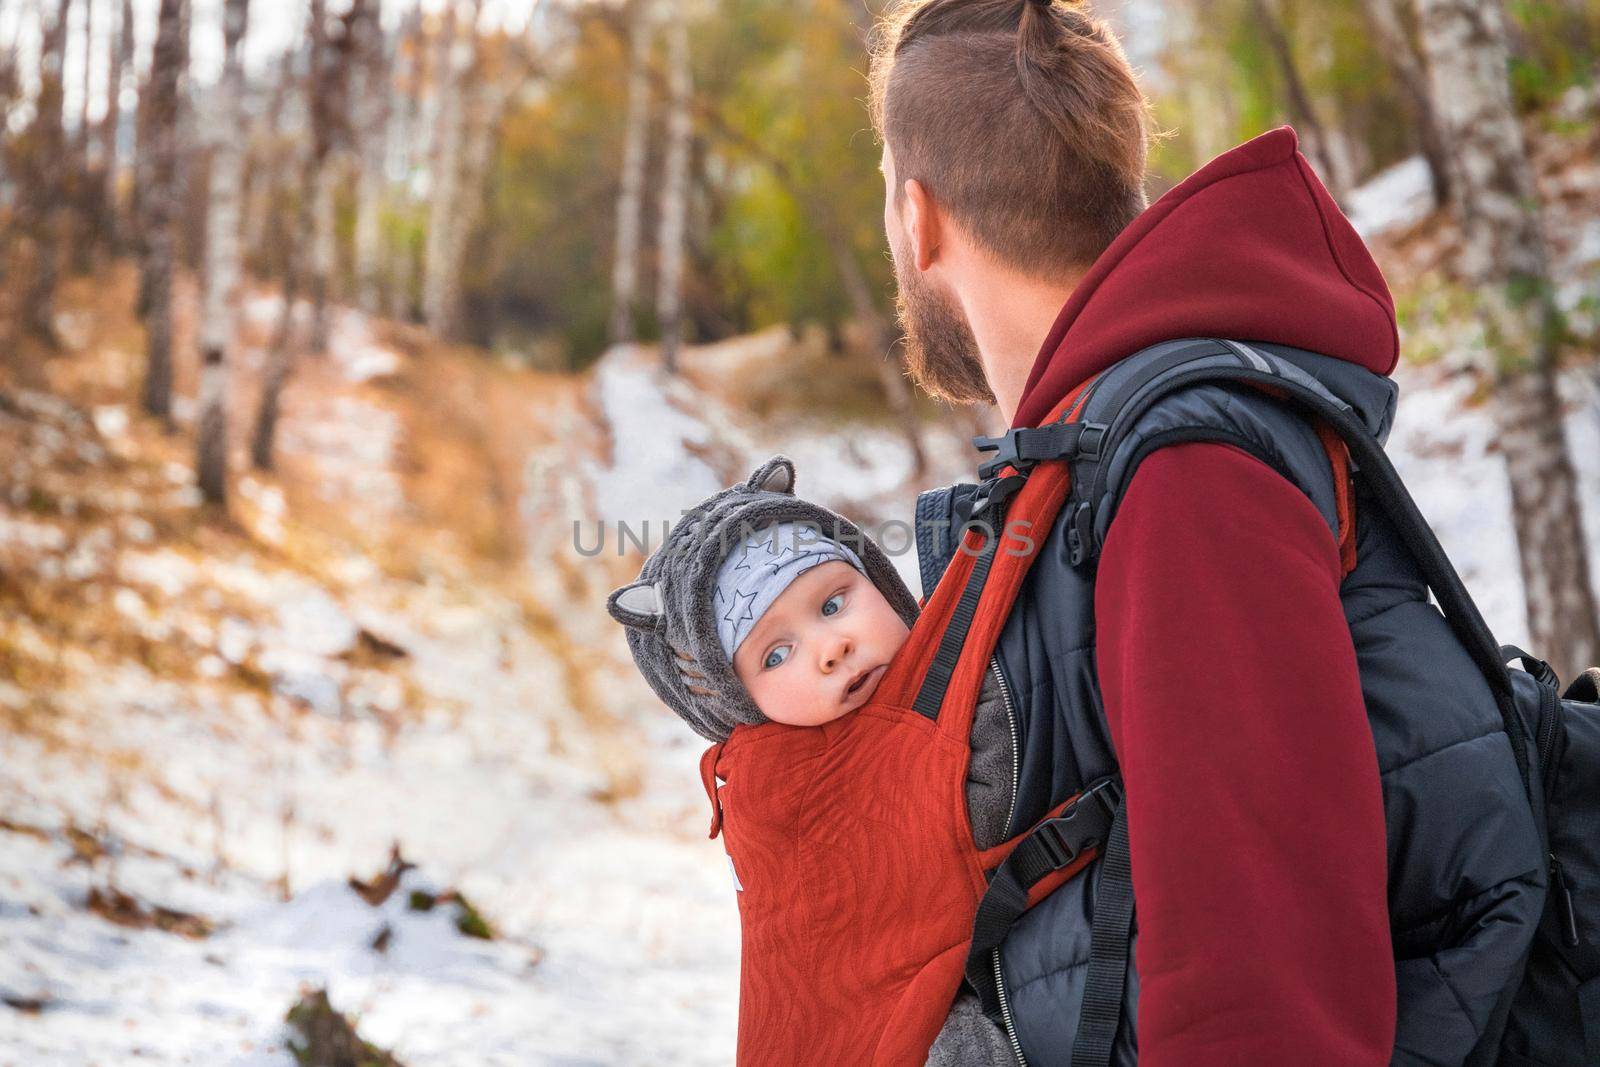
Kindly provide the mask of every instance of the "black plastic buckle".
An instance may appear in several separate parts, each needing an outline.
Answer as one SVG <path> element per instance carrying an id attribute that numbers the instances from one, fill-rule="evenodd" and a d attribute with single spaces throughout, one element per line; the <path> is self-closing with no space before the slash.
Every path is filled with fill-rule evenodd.
<path id="1" fill-rule="evenodd" d="M 974 436 L 971 441 L 978 452 L 996 452 L 997 456 L 979 465 L 978 478 L 986 480 L 997 474 L 1000 469 L 1008 465 L 1023 473 L 1031 467 L 1032 463 L 1022 458 L 1022 434 L 1032 428 L 1020 427 L 1010 429 L 998 437 Z"/>
<path id="2" fill-rule="evenodd" d="M 1090 785 L 1079 798 L 1076 804 L 1092 797 L 1100 802 L 1110 817 L 1114 817 L 1123 802 L 1124 792 L 1120 776 L 1112 775 L 1098 780 Z"/>
<path id="3" fill-rule="evenodd" d="M 1526 672 L 1533 676 L 1542 684 L 1556 689 L 1560 688 L 1559 677 L 1549 664 L 1516 645 L 1501 645 L 1500 652 L 1503 663 L 1518 659 Z"/>
<path id="4" fill-rule="evenodd" d="M 1072 822 L 1074 809 L 1070 809 L 1062 815 L 1040 824 L 1034 834 L 1047 861 L 1049 870 L 1053 871 L 1062 869 L 1074 860 L 1080 852 L 1098 842 L 1092 838 L 1081 841 L 1069 840 L 1062 827 Z"/>
<path id="5" fill-rule="evenodd" d="M 1075 505 L 1070 524 L 1067 529 L 1067 537 L 1070 564 L 1077 567 L 1087 558 L 1093 538 L 1092 516 L 1090 504 L 1085 501 Z"/>
<path id="6" fill-rule="evenodd" d="M 1073 424 L 1081 427 L 1076 441 L 1075 456 L 1081 460 L 1093 460 L 1100 458 L 1100 450 L 1109 427 L 1105 424 L 1086 422 Z"/>
<path id="7" fill-rule="evenodd" d="M 978 471 L 979 477 L 986 479 L 1008 465 L 1023 473 L 1039 462 L 1066 458 L 1097 459 L 1108 427 L 1098 423 L 1074 422 L 1058 422 L 1039 427 L 1015 427 L 994 438 L 978 436 L 972 439 L 974 447 L 981 452 L 996 452 L 995 456 L 981 465 Z"/>
<path id="8" fill-rule="evenodd" d="M 988 513 L 1002 505 L 1020 490 L 1026 479 L 1021 475 L 1012 475 L 1001 478 L 986 480 L 980 491 L 971 501 L 962 520 L 962 525 L 986 522 Z"/>
<path id="9" fill-rule="evenodd" d="M 1100 780 L 1089 787 L 1059 815 L 1040 824 L 1033 833 L 1052 870 L 1059 870 L 1073 861 L 1087 849 L 1099 845 L 1109 832 L 1111 823 L 1122 800 L 1121 780 L 1114 776 Z M 1095 819 L 1086 805 L 1088 801 L 1097 801 L 1104 810 L 1103 823 Z"/>

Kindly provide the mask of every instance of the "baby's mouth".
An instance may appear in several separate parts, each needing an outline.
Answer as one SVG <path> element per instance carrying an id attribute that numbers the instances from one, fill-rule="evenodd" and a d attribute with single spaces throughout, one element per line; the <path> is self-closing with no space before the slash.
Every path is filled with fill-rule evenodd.
<path id="1" fill-rule="evenodd" d="M 848 697 L 855 695 L 858 691 L 864 687 L 866 683 L 878 669 L 876 666 L 863 671 L 851 680 L 845 691 L 845 696 Z"/>

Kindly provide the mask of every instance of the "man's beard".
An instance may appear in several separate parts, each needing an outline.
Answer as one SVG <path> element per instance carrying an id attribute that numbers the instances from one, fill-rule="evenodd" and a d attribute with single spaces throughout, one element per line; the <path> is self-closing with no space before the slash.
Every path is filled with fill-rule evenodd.
<path id="1" fill-rule="evenodd" d="M 932 396 L 951 404 L 993 403 L 995 399 L 984 375 L 974 335 L 963 314 L 939 295 L 913 265 L 903 270 L 901 264 L 912 264 L 911 251 L 896 241 L 892 256 L 897 287 L 896 306 L 897 320 L 905 336 L 905 363 L 912 381 Z"/>

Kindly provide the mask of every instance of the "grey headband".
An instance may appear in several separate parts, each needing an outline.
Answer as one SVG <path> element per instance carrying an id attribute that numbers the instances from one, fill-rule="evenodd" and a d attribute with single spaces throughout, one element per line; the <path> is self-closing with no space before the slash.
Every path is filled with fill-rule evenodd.
<path id="1" fill-rule="evenodd" d="M 817 529 L 800 522 L 783 522 L 752 532 L 731 550 L 718 571 L 712 605 L 717 617 L 718 635 L 728 661 L 732 663 L 735 652 L 767 610 L 794 580 L 814 567 L 830 561 L 844 561 L 865 575 L 866 571 L 859 557 L 846 546 L 822 536 Z"/>

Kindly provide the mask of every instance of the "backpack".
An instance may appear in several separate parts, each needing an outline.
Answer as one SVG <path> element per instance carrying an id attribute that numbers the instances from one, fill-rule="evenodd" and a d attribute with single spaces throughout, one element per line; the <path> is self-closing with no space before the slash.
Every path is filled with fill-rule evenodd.
<path id="1" fill-rule="evenodd" d="M 1504 991 L 1505 1020 L 1496 1062 L 1514 1067 L 1579 1067 L 1600 1064 L 1600 669 L 1589 668 L 1563 692 L 1553 671 L 1529 652 L 1497 644 L 1453 566 L 1372 432 L 1348 408 L 1237 342 L 1197 339 L 1155 346 L 1126 358 L 1113 396 L 1096 405 L 1096 423 L 1077 422 L 1107 368 L 1079 390 L 1079 403 L 1037 427 L 1011 429 L 999 437 L 973 439 L 980 451 L 995 453 L 979 470 L 980 484 L 950 498 L 968 522 L 1000 520 L 1007 498 L 1022 499 L 1034 478 L 1060 464 L 1071 467 L 1071 482 L 1085 489 L 1067 516 L 1067 546 L 1076 565 L 1104 535 L 1107 515 L 1097 525 L 1090 504 L 1118 498 L 1124 486 L 1107 485 L 1107 460 L 1140 413 L 1174 390 L 1205 381 L 1253 387 L 1290 406 L 1317 425 L 1326 447 L 1343 446 L 1351 479 L 1358 477 L 1398 532 L 1434 595 L 1443 616 L 1493 692 L 1548 859 L 1548 891 L 1537 930 L 1533 932 L 1520 986 Z M 1030 900 L 1032 886 L 1089 848 L 1102 852 L 1088 975 L 1073 1054 L 1073 1067 L 1108 1063 L 1120 1014 L 1133 902 L 1125 829 L 1119 808 L 1109 825 L 1098 819 L 1088 832 L 1070 807 L 1023 837 L 994 872 L 975 919 L 965 975 L 993 1019 L 1010 1023 L 998 981 L 998 946 Z"/>

